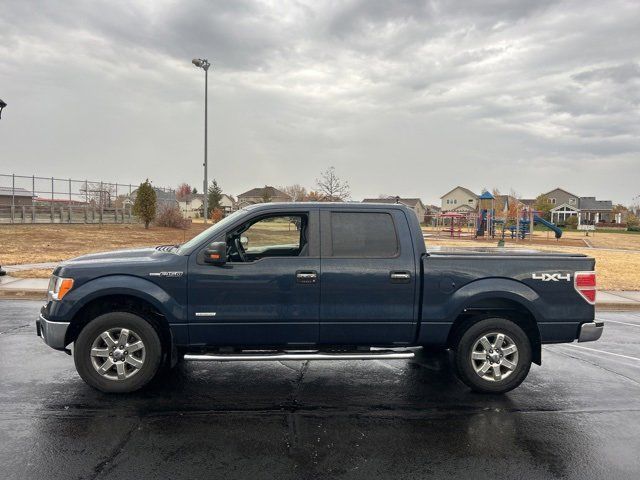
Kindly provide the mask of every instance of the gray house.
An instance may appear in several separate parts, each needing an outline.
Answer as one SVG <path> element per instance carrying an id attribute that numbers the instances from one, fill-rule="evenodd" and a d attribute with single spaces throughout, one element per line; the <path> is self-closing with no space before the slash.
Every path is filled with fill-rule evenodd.
<path id="1" fill-rule="evenodd" d="M 0 205 L 5 205 L 12 206 L 10 205 L 21 206 L 31 206 L 33 203 L 33 196 L 32 192 L 22 188 L 4 187 L 0 187 Z"/>
<path id="2" fill-rule="evenodd" d="M 265 201 L 272 202 L 289 202 L 293 199 L 289 195 L 271 186 L 266 186 L 262 188 L 254 188 L 237 196 L 237 205 L 239 209 L 249 205 L 260 203 L 264 203 Z"/>
<path id="3" fill-rule="evenodd" d="M 555 223 L 562 223 L 572 216 L 577 216 L 579 224 L 596 224 L 602 222 L 614 222 L 613 205 L 611 200 L 598 200 L 594 197 L 580 197 L 561 188 L 557 188 L 549 192 L 543 194 L 554 207 L 550 211 L 551 221 Z"/>

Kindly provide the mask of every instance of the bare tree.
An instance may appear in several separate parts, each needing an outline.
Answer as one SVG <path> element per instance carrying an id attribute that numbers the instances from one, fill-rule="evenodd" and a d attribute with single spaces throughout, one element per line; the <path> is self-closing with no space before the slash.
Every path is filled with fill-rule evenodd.
<path id="1" fill-rule="evenodd" d="M 320 179 L 316 179 L 317 188 L 324 201 L 344 201 L 350 197 L 350 187 L 348 182 L 343 180 L 338 177 L 335 171 L 335 167 L 331 166 L 328 169 L 321 173 Z"/>
<path id="2" fill-rule="evenodd" d="M 307 196 L 307 192 L 306 188 L 298 184 L 294 184 L 289 186 L 283 186 L 279 187 L 279 189 L 290 196 L 293 202 L 300 202 L 305 200 Z"/>

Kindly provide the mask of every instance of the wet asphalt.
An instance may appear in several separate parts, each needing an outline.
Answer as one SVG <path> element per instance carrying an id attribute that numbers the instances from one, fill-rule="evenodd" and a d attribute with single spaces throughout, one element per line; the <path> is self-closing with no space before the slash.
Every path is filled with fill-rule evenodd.
<path id="1" fill-rule="evenodd" d="M 141 392 L 122 396 L 105 395 L 86 386 L 75 372 L 71 356 L 49 349 L 35 334 L 34 322 L 40 303 L 28 301 L 0 301 L 0 479 L 141 479 L 212 478 L 239 479 L 376 478 L 413 479 L 436 478 L 640 478 L 640 313 L 604 313 L 598 316 L 607 322 L 603 338 L 596 343 L 544 346 L 542 367 L 533 366 L 527 380 L 517 389 L 503 396 L 473 394 L 454 378 L 447 354 L 422 354 L 414 360 L 332 362 L 186 363 Z"/>

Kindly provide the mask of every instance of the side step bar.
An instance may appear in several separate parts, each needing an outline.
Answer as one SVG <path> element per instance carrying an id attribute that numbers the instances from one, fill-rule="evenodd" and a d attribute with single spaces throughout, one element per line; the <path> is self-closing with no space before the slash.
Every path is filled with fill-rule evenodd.
<path id="1" fill-rule="evenodd" d="M 307 360 L 361 360 L 384 359 L 409 359 L 415 356 L 413 352 L 385 352 L 377 353 L 373 352 L 361 353 L 320 353 L 310 352 L 308 353 L 287 353 L 239 354 L 184 354 L 184 360 L 189 361 L 219 361 L 223 362 L 240 361 L 281 361 L 288 360 L 292 361 Z"/>

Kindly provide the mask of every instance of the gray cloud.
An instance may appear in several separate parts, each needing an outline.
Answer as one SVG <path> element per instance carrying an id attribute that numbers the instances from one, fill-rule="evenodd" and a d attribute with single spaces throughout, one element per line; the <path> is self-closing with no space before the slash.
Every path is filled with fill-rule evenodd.
<path id="1" fill-rule="evenodd" d="M 268 2 L 247 1 L 135 2 L 27 1 L 9 0 L 0 4 L 0 96 L 10 104 L 0 122 L 0 172 L 117 179 L 128 182 L 151 176 L 158 184 L 174 184 L 184 180 L 199 186 L 202 132 L 202 75 L 189 64 L 193 56 L 207 56 L 215 64 L 210 75 L 211 146 L 212 172 L 229 192 L 236 194 L 255 185 L 301 183 L 311 187 L 320 170 L 332 164 L 351 182 L 355 198 L 383 193 L 412 195 L 433 202 L 454 183 L 475 189 L 494 185 L 530 196 L 560 184 L 575 191 L 627 202 L 638 193 L 640 154 L 640 34 L 637 4 L 631 1 L 417 1 L 306 1 Z"/>

